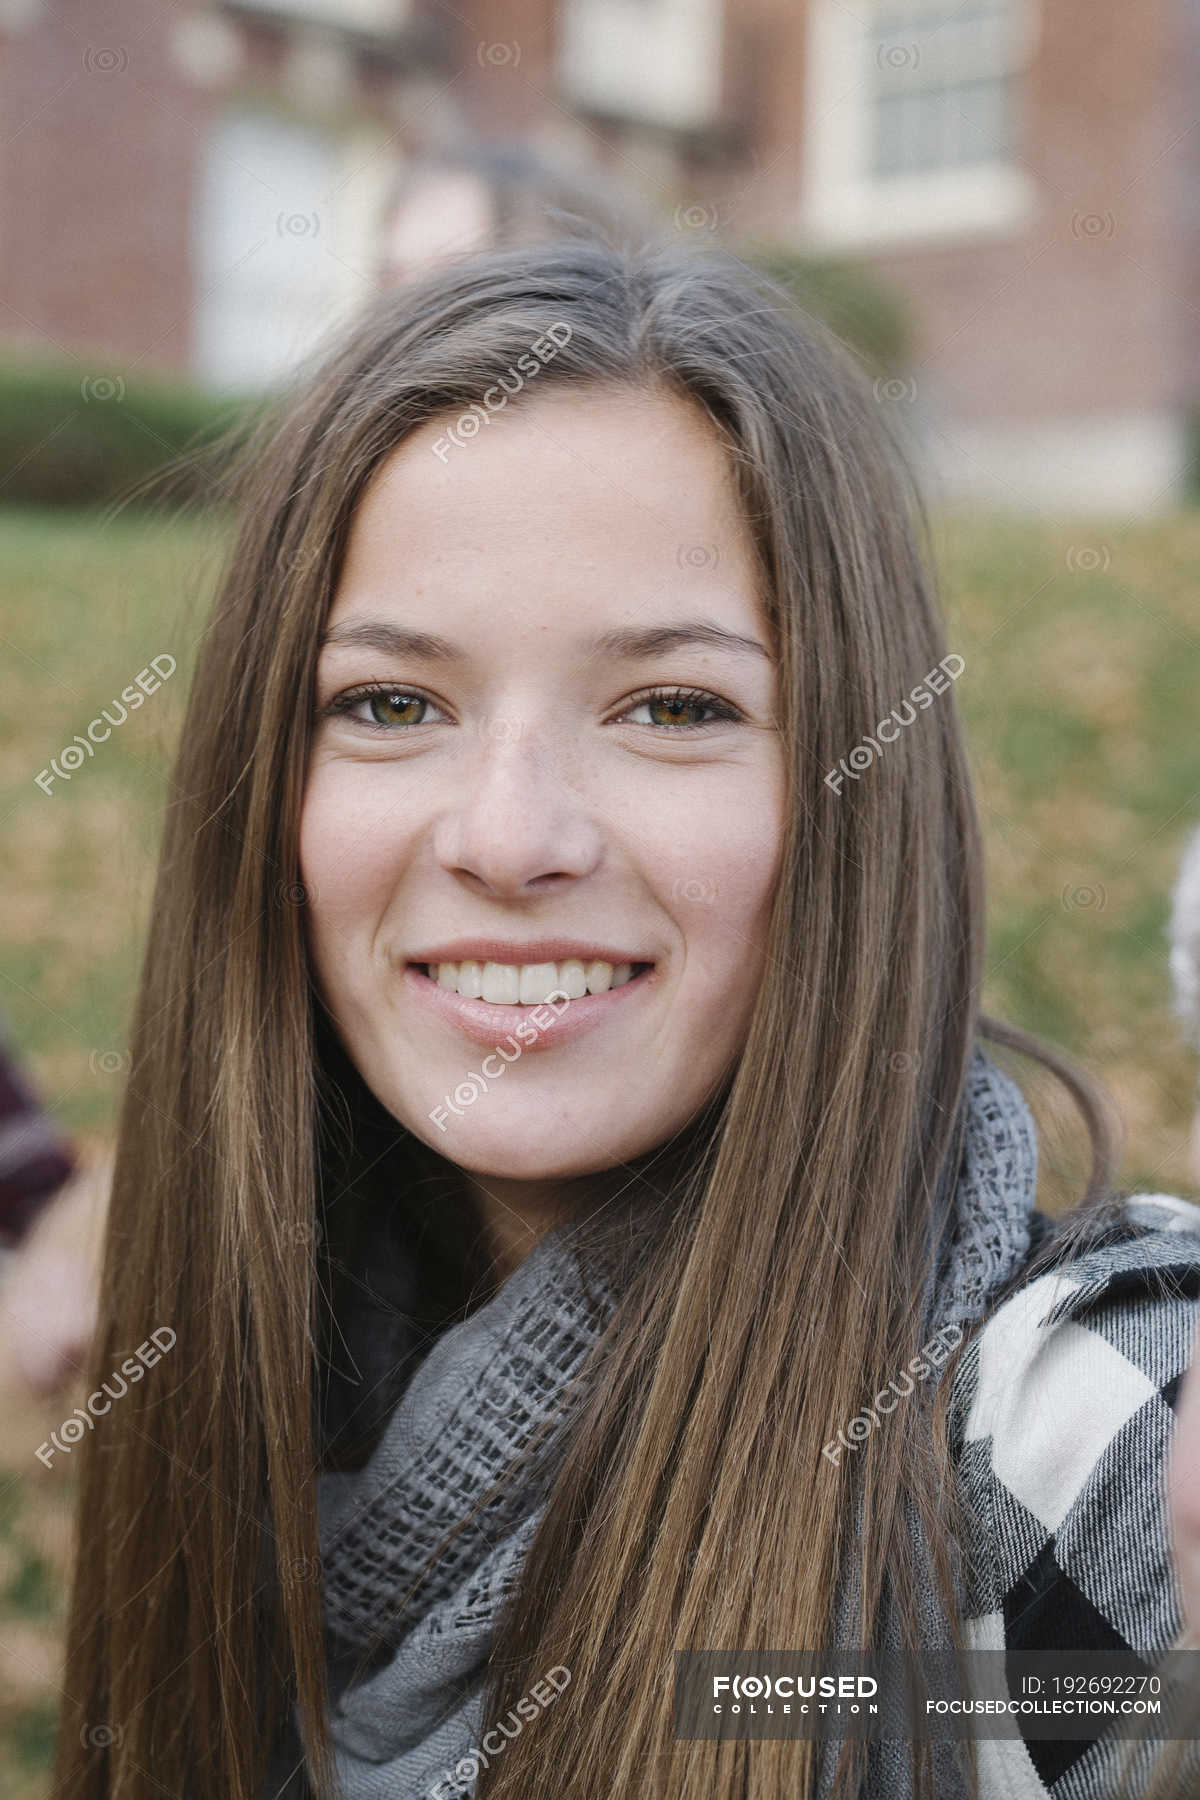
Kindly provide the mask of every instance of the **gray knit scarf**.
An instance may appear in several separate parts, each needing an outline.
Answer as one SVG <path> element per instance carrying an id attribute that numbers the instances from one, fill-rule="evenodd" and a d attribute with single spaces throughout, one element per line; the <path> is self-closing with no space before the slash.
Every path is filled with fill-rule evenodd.
<path id="1" fill-rule="evenodd" d="M 548 1493 L 548 1473 L 508 1486 L 458 1535 L 405 1602 L 431 1551 L 473 1505 L 547 1414 L 602 1332 L 617 1301 L 605 1281 L 582 1283 L 566 1225 L 545 1236 L 485 1305 L 445 1331 L 419 1363 L 370 1459 L 362 1468 L 317 1477 L 335 1759 L 345 1800 L 466 1800 L 489 1753 L 480 1745 L 484 1672 L 498 1609 L 513 1589 Z M 1037 1159 L 1034 1122 L 1018 1087 L 977 1047 L 969 1069 L 962 1154 L 956 1180 L 944 1188 L 940 1270 L 927 1298 L 930 1334 L 950 1324 L 972 1324 L 1030 1255 Z M 867 1791 L 873 1800 L 904 1800 L 911 1792 L 907 1744 L 890 1740 L 871 1744 Z M 278 1746 L 264 1796 L 304 1793 L 300 1776 L 287 1777 L 296 1756 Z M 838 1645 L 855 1645 L 856 1591 L 844 1578 L 836 1607 Z M 935 1743 L 939 1800 L 962 1793 L 950 1743 Z M 932 1643 L 946 1643 L 946 1627 L 929 1582 L 925 1628 Z M 838 1742 L 823 1742 L 820 1792 L 827 1792 Z M 893 1621 L 886 1612 L 881 1649 L 898 1647 Z M 351 1680 L 372 1645 L 367 1672 Z"/>

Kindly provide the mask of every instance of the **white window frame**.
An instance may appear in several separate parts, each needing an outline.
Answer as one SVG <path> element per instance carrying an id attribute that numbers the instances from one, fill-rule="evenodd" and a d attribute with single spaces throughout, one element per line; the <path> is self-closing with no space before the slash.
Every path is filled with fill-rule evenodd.
<path id="1" fill-rule="evenodd" d="M 349 319 L 374 290 L 378 209 L 394 166 L 394 155 L 381 126 L 361 126 L 350 131 L 237 99 L 211 117 L 191 216 L 193 293 L 190 367 L 196 380 L 222 390 L 259 389 L 287 378 L 295 364 Z"/>
<path id="2" fill-rule="evenodd" d="M 805 91 L 804 163 L 800 219 L 803 239 L 817 249 L 847 250 L 1012 233 L 1027 227 L 1038 211 L 1038 191 L 1027 168 L 1008 157 L 879 177 L 871 171 L 872 22 L 888 9 L 875 0 L 810 0 Z M 1034 56 L 1040 22 L 1038 0 L 1011 0 L 1013 28 L 1007 57 L 998 65 L 1019 82 Z M 899 16 L 895 36 L 898 44 L 920 40 Z"/>

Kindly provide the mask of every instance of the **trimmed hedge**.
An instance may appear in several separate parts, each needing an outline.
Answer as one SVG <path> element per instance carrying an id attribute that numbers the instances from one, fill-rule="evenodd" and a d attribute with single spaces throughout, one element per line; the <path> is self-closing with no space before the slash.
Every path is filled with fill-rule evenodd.
<path id="1" fill-rule="evenodd" d="M 128 498 L 138 489 L 157 502 L 177 503 L 205 497 L 211 489 L 215 467 L 213 445 L 250 422 L 260 403 L 256 397 L 217 395 L 178 380 L 156 376 L 130 378 L 99 372 L 86 375 L 87 360 L 16 357 L 10 349 L 0 359 L 0 503 L 88 504 Z M 103 371 L 104 359 L 98 355 L 91 366 Z"/>
<path id="2" fill-rule="evenodd" d="M 874 376 L 901 374 L 912 349 L 913 331 L 909 303 L 892 285 L 859 266 L 831 257 L 808 256 L 782 245 L 752 246 L 742 253 L 745 261 L 763 271 L 789 290 L 799 307 L 824 321 L 842 341 L 855 351 Z"/>

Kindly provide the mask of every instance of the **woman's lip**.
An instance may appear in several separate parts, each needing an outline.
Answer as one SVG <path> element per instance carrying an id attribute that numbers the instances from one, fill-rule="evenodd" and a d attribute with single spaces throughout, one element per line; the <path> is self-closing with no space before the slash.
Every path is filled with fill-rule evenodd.
<path id="1" fill-rule="evenodd" d="M 658 965 L 654 963 L 622 985 L 599 994 L 587 994 L 577 999 L 544 1001 L 540 1005 L 500 1004 L 465 998 L 444 987 L 425 974 L 421 966 L 411 962 L 404 967 L 403 979 L 419 1003 L 431 1007 L 436 1015 L 479 1044 L 491 1049 L 513 1035 L 524 1053 L 556 1047 L 615 1014 L 623 1004 L 635 1004 L 655 984 Z M 517 1033 L 516 1027 L 523 1019 L 531 1030 L 526 1038 Z"/>
<path id="2" fill-rule="evenodd" d="M 597 961 L 608 961 L 615 967 L 623 963 L 652 962 L 653 958 L 609 945 L 565 938 L 548 938 L 521 944 L 495 937 L 480 936 L 475 938 L 460 937 L 435 948 L 408 953 L 407 961 L 422 965 L 471 960 L 483 963 L 494 961 L 522 966 L 579 959 L 586 964 Z"/>

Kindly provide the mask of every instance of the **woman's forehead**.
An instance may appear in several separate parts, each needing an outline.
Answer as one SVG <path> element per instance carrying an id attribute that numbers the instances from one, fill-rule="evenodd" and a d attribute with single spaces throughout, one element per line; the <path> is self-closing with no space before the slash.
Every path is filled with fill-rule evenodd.
<path id="1" fill-rule="evenodd" d="M 391 453 L 372 479 L 352 519 L 334 610 L 355 608 L 360 599 L 447 600 L 449 583 L 455 595 L 511 605 L 521 583 L 532 583 L 564 605 L 612 593 L 615 584 L 632 584 L 628 605 L 638 607 L 655 591 L 678 596 L 689 608 L 743 587 L 752 576 L 753 551 L 724 448 L 700 409 L 662 391 L 547 389 L 493 415 L 477 433 L 445 454 L 449 414 L 428 420 Z"/>

